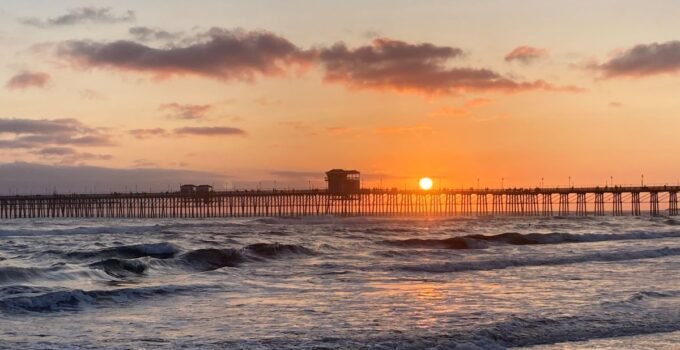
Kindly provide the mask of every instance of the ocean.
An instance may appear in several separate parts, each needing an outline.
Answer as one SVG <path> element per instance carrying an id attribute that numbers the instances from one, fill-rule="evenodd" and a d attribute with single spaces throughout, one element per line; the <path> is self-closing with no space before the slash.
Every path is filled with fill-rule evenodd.
<path id="1" fill-rule="evenodd" d="M 309 217 L 303 218 L 177 219 L 114 220 L 106 219 L 44 219 L 4 221 L 0 227 L 0 349 L 501 349 L 511 348 L 556 349 L 677 349 L 680 339 L 680 220 L 664 217 L 440 218 L 369 218 Z"/>

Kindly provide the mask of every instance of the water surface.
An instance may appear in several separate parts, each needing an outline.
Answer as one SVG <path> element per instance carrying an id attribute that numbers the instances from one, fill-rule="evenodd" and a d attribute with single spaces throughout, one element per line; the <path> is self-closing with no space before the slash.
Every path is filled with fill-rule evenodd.
<path id="1" fill-rule="evenodd" d="M 309 218 L 121 220 L 23 220 L 2 222 L 0 235 L 0 348 L 44 349 L 49 348 L 148 348 L 338 349 L 359 348 L 392 349 L 500 349 L 516 347 L 543 349 L 618 349 L 671 348 L 680 338 L 680 222 L 667 218 L 463 218 L 443 219 L 345 218 Z"/>

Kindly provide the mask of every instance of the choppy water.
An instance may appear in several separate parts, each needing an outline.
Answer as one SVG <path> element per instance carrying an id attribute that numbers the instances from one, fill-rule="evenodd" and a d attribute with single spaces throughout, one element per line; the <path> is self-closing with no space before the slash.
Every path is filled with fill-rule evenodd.
<path id="1" fill-rule="evenodd" d="M 142 348 L 345 349 L 364 348 L 387 349 L 497 349 L 534 346 L 538 349 L 614 349 L 673 348 L 680 340 L 680 222 L 671 218 L 395 219 L 353 218 L 153 220 L 44 220 L 3 222 L 0 228 L 0 348 L 44 349 L 55 348 Z"/>

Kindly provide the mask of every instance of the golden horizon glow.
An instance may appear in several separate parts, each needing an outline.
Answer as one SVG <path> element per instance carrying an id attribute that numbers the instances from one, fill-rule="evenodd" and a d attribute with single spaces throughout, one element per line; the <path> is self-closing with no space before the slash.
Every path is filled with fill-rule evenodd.
<path id="1" fill-rule="evenodd" d="M 429 190 L 431 189 L 433 185 L 433 181 L 431 178 L 427 177 L 424 177 L 419 180 L 419 187 L 423 190 Z"/>

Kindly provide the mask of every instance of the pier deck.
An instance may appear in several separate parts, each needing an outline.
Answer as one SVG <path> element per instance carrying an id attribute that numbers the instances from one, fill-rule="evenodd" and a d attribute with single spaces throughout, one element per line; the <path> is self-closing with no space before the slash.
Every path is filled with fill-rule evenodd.
<path id="1" fill-rule="evenodd" d="M 219 191 L 204 194 L 185 195 L 178 192 L 146 193 L 67 194 L 0 196 L 0 219 L 19 218 L 78 217 L 143 218 L 297 216 L 341 215 L 346 216 L 521 216 L 650 215 L 679 215 L 678 194 L 680 186 L 645 186 L 625 187 L 614 187 L 471 189 L 409 190 L 385 189 L 363 189 L 354 194 L 343 196 L 331 194 L 324 190 Z"/>

